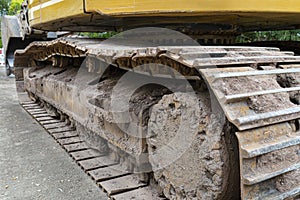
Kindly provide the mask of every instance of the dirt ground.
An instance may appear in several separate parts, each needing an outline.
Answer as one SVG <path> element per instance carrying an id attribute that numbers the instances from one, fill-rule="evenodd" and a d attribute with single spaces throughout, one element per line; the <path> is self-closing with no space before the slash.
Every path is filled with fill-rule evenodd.
<path id="1" fill-rule="evenodd" d="M 13 77 L 5 77 L 4 68 L 0 66 L 0 145 L 1 149 L 0 154 L 0 199 L 3 200 L 59 200 L 80 200 L 107 199 L 106 196 L 86 174 L 84 174 L 80 168 L 54 140 L 50 137 L 46 131 L 31 118 L 21 107 L 18 103 Z"/>

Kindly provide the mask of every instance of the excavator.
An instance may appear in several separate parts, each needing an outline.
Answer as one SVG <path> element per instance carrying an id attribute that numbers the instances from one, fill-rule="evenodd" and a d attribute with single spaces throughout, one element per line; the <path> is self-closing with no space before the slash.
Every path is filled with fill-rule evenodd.
<path id="1" fill-rule="evenodd" d="M 2 21 L 2 37 L 6 58 L 7 74 L 14 73 L 20 103 L 29 114 L 38 121 L 107 195 L 109 199 L 188 199 L 223 200 L 236 199 L 298 199 L 300 195 L 300 60 L 297 50 L 299 43 L 274 41 L 270 47 L 263 42 L 254 44 L 235 44 L 238 35 L 251 31 L 295 30 L 300 28 L 300 2 L 296 0 L 275 1 L 271 0 L 209 0 L 121 0 L 104 1 L 92 0 L 25 0 L 18 16 L 3 16 Z M 111 33 L 112 37 L 104 38 L 106 33 Z"/>

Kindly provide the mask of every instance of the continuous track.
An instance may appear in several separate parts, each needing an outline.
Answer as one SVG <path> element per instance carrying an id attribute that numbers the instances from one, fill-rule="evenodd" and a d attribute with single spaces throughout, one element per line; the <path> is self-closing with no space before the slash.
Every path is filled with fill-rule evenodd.
<path id="1" fill-rule="evenodd" d="M 89 147 L 78 134 L 73 126 L 68 125 L 66 121 L 61 120 L 51 117 L 41 105 L 30 101 L 28 102 L 20 102 L 23 108 L 46 130 L 74 160 L 82 169 L 86 174 L 90 176 L 101 189 L 108 194 L 109 199 L 116 200 L 124 200 L 133 199 L 137 197 L 142 200 L 157 199 L 164 199 L 157 196 L 147 184 L 140 182 L 136 176 L 130 172 L 125 170 L 120 164 L 120 163 L 112 158 L 102 154 L 98 151 Z"/>
<path id="2" fill-rule="evenodd" d="M 236 134 L 239 144 L 239 159 L 241 194 L 242 199 L 278 199 L 293 198 L 300 194 L 300 153 L 300 134 L 299 130 L 300 106 L 299 98 L 300 86 L 299 76 L 300 70 L 300 57 L 296 56 L 291 52 L 282 52 L 275 48 L 251 47 L 229 47 L 177 46 L 141 47 L 112 44 L 102 44 L 95 40 L 63 38 L 50 42 L 39 42 L 33 43 L 23 51 L 17 51 L 15 64 L 17 84 L 20 92 L 25 81 L 25 90 L 35 98 L 42 101 L 71 118 L 85 128 L 99 134 L 105 140 L 140 161 L 139 156 L 132 152 L 143 152 L 147 145 L 145 140 L 134 141 L 128 136 L 128 144 L 120 144 L 112 122 L 108 119 L 109 113 L 104 109 L 107 105 L 105 99 L 110 98 L 109 94 L 101 96 L 99 91 L 95 90 L 95 85 L 101 89 L 108 81 L 102 81 L 89 85 L 92 92 L 99 95 L 94 101 L 100 102 L 100 106 L 95 104 L 76 110 L 69 104 L 80 105 L 80 99 L 68 99 L 72 85 L 72 80 L 65 79 L 70 74 L 76 74 L 69 65 L 80 66 L 81 62 L 86 58 L 87 73 L 95 73 L 95 78 L 103 72 L 100 63 L 107 63 L 111 66 L 159 78 L 171 78 L 176 81 L 183 78 L 170 70 L 166 70 L 160 65 L 166 65 L 174 69 L 189 80 L 196 80 L 205 85 L 211 92 L 211 98 L 216 99 L 231 125 L 236 130 Z M 98 177 L 102 170 L 111 169 L 105 165 L 98 166 L 96 161 L 106 158 L 88 148 L 76 134 L 58 121 L 53 120 L 37 105 L 29 103 L 23 105 L 58 141 L 95 181 L 100 181 L 99 185 L 113 198 L 128 199 L 126 195 L 136 196 L 141 192 L 151 196 L 147 191 L 147 184 L 131 181 L 135 175 L 125 173 L 113 175 L 109 177 Z M 175 186 L 175 192 L 163 191 L 169 199 L 179 194 Z M 132 142 L 140 144 L 139 148 L 132 150 L 127 148 Z M 144 110 L 138 110 L 141 114 L 155 103 L 146 104 Z M 140 67 L 141 65 L 153 63 L 150 68 Z M 108 130 L 115 137 L 111 137 L 106 133 L 101 133 Z M 137 189 L 129 192 L 113 195 L 122 191 Z M 90 125 L 90 122 L 98 122 L 99 126 Z M 125 188 L 120 182 L 129 181 Z M 56 91 L 60 96 L 54 96 L 52 91 Z M 107 162 L 112 165 L 118 165 L 112 161 Z M 146 161 L 141 161 L 140 165 L 146 165 Z M 54 123 L 62 127 L 54 128 Z M 89 110 L 94 110 L 90 116 Z M 118 184 L 111 183 L 120 180 Z"/>

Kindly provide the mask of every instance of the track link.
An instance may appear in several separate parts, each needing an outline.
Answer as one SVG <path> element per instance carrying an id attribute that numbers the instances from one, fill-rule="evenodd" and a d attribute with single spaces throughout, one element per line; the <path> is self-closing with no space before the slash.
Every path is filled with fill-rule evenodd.
<path id="1" fill-rule="evenodd" d="M 300 115 L 298 104 L 290 102 L 290 96 L 292 92 L 299 92 L 300 87 L 290 87 L 284 88 L 279 85 L 277 75 L 292 74 L 296 74 L 300 73 L 299 68 L 292 68 L 289 64 L 289 69 L 283 69 L 255 70 L 251 68 L 203 69 L 201 71 L 211 89 L 221 105 L 229 120 L 238 127 L 240 131 L 236 132 L 239 142 L 242 195 L 243 199 L 284 199 L 288 197 L 292 197 L 297 194 L 300 188 L 300 184 L 291 184 L 298 181 L 297 177 L 287 177 L 287 173 L 297 176 L 300 166 L 300 158 L 299 153 L 300 141 L 299 120 Z"/>

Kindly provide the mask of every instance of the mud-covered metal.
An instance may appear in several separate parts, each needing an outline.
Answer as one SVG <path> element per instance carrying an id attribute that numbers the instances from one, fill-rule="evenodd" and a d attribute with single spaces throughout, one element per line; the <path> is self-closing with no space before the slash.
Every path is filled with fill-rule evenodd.
<path id="1" fill-rule="evenodd" d="M 142 199 L 165 199 L 159 197 L 151 188 L 144 183 L 138 181 L 138 178 L 130 172 L 123 169 L 118 161 L 112 156 L 103 155 L 102 153 L 89 147 L 84 140 L 81 139 L 74 126 L 68 123 L 68 119 L 62 119 L 60 120 L 50 116 L 46 110 L 45 105 L 39 104 L 27 100 L 20 103 L 26 111 L 44 127 L 47 131 L 75 161 L 84 171 L 87 174 L 94 180 L 97 185 L 107 193 L 109 199 L 116 200 L 127 200 L 138 196 Z M 123 175 L 123 177 L 118 177 Z"/>
<path id="2" fill-rule="evenodd" d="M 241 130 L 259 127 L 299 118 L 300 116 L 300 106 L 290 101 L 290 97 L 289 93 L 294 92 L 299 92 L 300 87 L 291 87 L 283 88 L 278 81 L 276 75 L 291 74 L 295 74 L 300 73 L 300 68 L 282 69 L 271 69 L 266 71 L 260 70 L 256 70 L 250 67 L 241 67 L 239 68 L 213 69 L 206 69 L 200 70 L 208 82 L 212 90 L 218 99 L 229 120 Z M 300 58 L 290 56 L 293 58 L 287 58 L 287 60 L 296 60 Z"/>
<path id="3" fill-rule="evenodd" d="M 87 142 L 104 152 L 114 152 L 127 168 L 136 173 L 140 181 L 153 185 L 153 179 L 168 198 L 200 198 L 225 199 L 236 193 L 243 199 L 282 199 L 299 195 L 299 146 L 300 142 L 299 127 L 299 72 L 300 57 L 294 56 L 292 52 L 282 52 L 275 48 L 253 47 L 167 46 L 155 47 L 131 46 L 102 43 L 98 40 L 71 38 L 62 38 L 49 42 L 35 42 L 22 51 L 17 51 L 15 65 L 17 73 L 16 78 L 18 83 L 29 93 L 31 97 L 61 116 L 67 116 L 80 134 L 85 133 Z M 201 97 L 197 99 L 202 105 L 202 113 L 210 113 L 203 100 L 211 91 L 210 101 L 216 101 L 221 108 L 220 114 L 225 113 L 228 122 L 219 135 L 206 128 L 213 125 L 219 120 L 214 120 L 215 115 L 204 116 L 195 141 L 198 145 L 188 150 L 186 155 L 195 155 L 200 149 L 205 159 L 198 160 L 199 168 L 193 168 L 194 179 L 207 181 L 191 181 L 181 173 L 174 173 L 178 170 L 190 172 L 189 159 L 184 156 L 162 171 L 148 173 L 142 170 L 154 168 L 157 161 L 144 155 L 150 150 L 166 139 L 163 135 L 174 134 L 169 126 L 163 125 L 166 134 L 158 135 L 163 132 L 156 128 L 163 122 L 151 117 L 149 125 L 149 110 L 153 109 L 153 116 L 163 116 L 164 121 L 173 123 L 175 115 L 161 115 L 158 111 L 167 106 L 174 110 L 179 104 L 183 111 L 191 99 L 184 100 L 170 95 L 170 91 L 159 88 L 146 87 L 136 93 L 131 105 L 134 111 L 131 117 L 144 128 L 140 129 L 113 121 L 109 101 L 112 97 L 112 89 L 126 71 L 133 73 L 141 73 L 132 83 L 138 80 L 168 78 L 176 87 L 184 85 L 180 81 L 184 77 L 190 81 L 196 81 L 195 87 Z M 79 82 L 87 81 L 84 93 L 76 84 L 76 75 L 81 64 L 88 55 Z M 147 126 L 153 127 L 157 136 L 152 140 L 141 136 L 146 135 Z M 120 101 L 133 85 L 129 82 L 124 84 L 125 89 L 116 96 Z M 102 79 L 103 72 L 102 63 L 107 63 L 112 70 Z M 183 77 L 165 70 L 161 65 L 165 65 L 178 71 Z M 241 191 L 234 187 L 234 192 L 228 185 L 235 186 L 236 180 L 240 181 Z M 142 70 L 139 66 L 151 62 L 151 68 Z M 238 144 L 227 138 L 237 135 Z M 127 113 L 119 112 L 119 117 L 124 118 L 128 117 Z M 205 141 L 210 148 L 205 147 L 196 141 Z M 131 135 L 122 130 L 130 130 Z M 201 89 L 196 87 L 207 84 Z M 237 172 L 236 167 L 240 172 L 240 178 Z M 88 80 L 83 79 L 88 74 Z M 181 186 L 185 182 L 191 183 Z"/>

